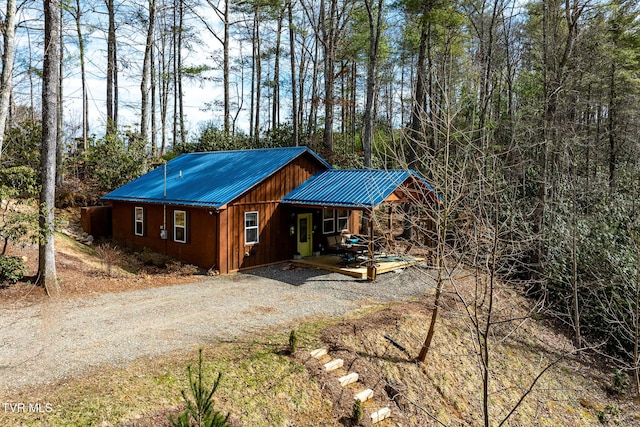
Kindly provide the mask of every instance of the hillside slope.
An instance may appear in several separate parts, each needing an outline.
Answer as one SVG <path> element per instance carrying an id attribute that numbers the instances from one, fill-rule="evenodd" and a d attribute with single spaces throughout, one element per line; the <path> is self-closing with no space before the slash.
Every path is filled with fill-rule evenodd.
<path id="1" fill-rule="evenodd" d="M 473 285 L 471 281 L 459 280 L 456 287 L 458 294 L 449 294 L 445 299 L 430 352 L 424 366 L 412 361 L 420 351 L 431 316 L 431 299 L 392 305 L 358 318 L 347 319 L 324 329 L 320 335 L 321 344 L 328 348 L 330 358 L 342 358 L 346 367 L 336 373 L 326 373 L 319 362 L 302 352 L 296 354 L 318 381 L 326 399 L 332 402 L 335 417 L 344 419 L 351 416 L 353 394 L 366 386 L 373 389 L 376 397 L 372 403 L 367 402 L 367 413 L 386 405 L 392 409 L 392 416 L 387 425 L 425 426 L 429 425 L 466 426 L 483 424 L 482 379 L 478 342 L 472 320 L 459 297 L 472 301 Z M 600 425 L 610 423 L 627 426 L 640 425 L 640 407 L 626 396 L 632 392 L 618 394 L 613 391 L 613 371 L 587 353 L 577 356 L 569 340 L 556 332 L 541 320 L 534 320 L 529 313 L 530 302 L 513 290 L 503 289 L 496 293 L 489 350 L 489 417 L 492 425 L 526 426 L 530 425 L 567 426 Z M 335 379 L 348 371 L 359 373 L 359 384 L 349 386 L 343 391 Z M 507 416 L 532 385 L 531 391 L 511 415 Z M 393 345 L 385 336 L 404 347 L 406 352 Z M 485 321 L 480 314 L 475 320 Z"/>

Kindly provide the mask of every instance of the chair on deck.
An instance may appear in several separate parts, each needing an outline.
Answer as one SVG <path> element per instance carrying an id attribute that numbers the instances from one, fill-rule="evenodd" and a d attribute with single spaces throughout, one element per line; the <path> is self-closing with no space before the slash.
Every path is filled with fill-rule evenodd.
<path id="1" fill-rule="evenodd" d="M 327 244 L 327 249 L 329 252 L 338 254 L 341 259 L 341 265 L 346 266 L 352 265 L 358 263 L 358 257 L 366 246 L 362 242 L 362 237 L 349 234 L 347 230 L 343 230 L 339 235 L 326 236 Z"/>

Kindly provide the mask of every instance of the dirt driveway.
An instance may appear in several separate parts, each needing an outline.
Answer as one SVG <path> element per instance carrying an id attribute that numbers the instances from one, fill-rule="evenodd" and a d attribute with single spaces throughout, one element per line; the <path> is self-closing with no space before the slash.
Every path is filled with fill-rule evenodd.
<path id="1" fill-rule="evenodd" d="M 43 302 L 21 307 L 0 306 L 0 393 L 6 394 L 28 386 L 56 383 L 66 378 L 86 374 L 93 368 L 106 364 L 120 365 L 141 357 L 151 357 L 181 349 L 186 350 L 214 340 L 228 340 L 266 328 L 286 328 L 307 317 L 340 315 L 371 303 L 406 300 L 424 295 L 434 285 L 427 271 L 416 268 L 380 275 L 374 284 L 334 273 L 330 274 L 308 269 L 282 270 L 282 264 L 230 276 L 208 278 L 195 283 L 97 295 L 93 297 L 70 298 Z"/>

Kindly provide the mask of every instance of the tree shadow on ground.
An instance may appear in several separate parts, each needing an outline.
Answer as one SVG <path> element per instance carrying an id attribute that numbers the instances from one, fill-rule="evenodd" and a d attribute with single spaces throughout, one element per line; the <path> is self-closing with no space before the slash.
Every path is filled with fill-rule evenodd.
<path id="1" fill-rule="evenodd" d="M 331 273 L 324 270 L 309 268 L 294 267 L 290 264 L 284 263 L 249 270 L 242 272 L 245 274 L 275 280 L 295 286 L 299 286 L 313 282 L 351 282 L 355 284 L 362 282 L 364 280 L 358 280 L 348 276 L 337 273 Z"/>

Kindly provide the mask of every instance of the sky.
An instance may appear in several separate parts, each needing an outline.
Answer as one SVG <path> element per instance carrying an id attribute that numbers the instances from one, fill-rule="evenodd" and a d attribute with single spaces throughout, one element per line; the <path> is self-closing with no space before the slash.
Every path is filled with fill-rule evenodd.
<path id="1" fill-rule="evenodd" d="M 41 68 L 43 18 L 34 1 L 31 8 L 20 9 L 17 19 L 19 25 L 16 42 L 16 76 L 14 80 L 14 101 L 29 106 L 32 92 L 35 106 L 39 108 L 41 86 L 37 75 L 28 73 L 29 64 L 33 70 Z M 121 128 L 130 127 L 139 131 L 140 103 L 140 71 L 143 59 L 144 33 L 135 34 L 127 25 L 119 29 L 117 41 L 121 50 L 119 61 L 119 124 Z M 106 121 L 106 34 L 100 30 L 90 31 L 87 24 L 83 29 L 86 48 L 86 72 L 88 86 L 90 134 L 103 135 Z M 82 119 L 82 91 L 79 54 L 75 24 L 68 16 L 65 25 L 65 57 L 63 87 L 63 106 L 65 125 L 69 137 L 79 136 Z M 195 81 L 185 80 L 183 84 L 186 121 L 187 130 L 194 133 L 202 123 L 212 121 L 220 125 L 223 120 L 222 111 L 206 111 L 206 103 L 224 98 L 222 84 L 211 81 Z M 212 64 L 211 56 L 222 47 L 206 30 L 198 34 L 203 43 L 185 54 L 185 65 Z M 203 9 L 213 24 L 219 22 L 212 12 Z M 238 124 L 240 128 L 246 125 L 247 120 L 241 117 Z M 105 23 L 95 22 L 96 27 L 106 27 Z M 231 49 L 239 50 L 237 45 Z"/>
<path id="2" fill-rule="evenodd" d="M 89 37 L 87 49 L 89 69 L 87 69 L 90 122 L 104 124 L 106 119 L 106 41 L 102 33 L 96 32 Z M 144 53 L 140 51 L 134 55 L 124 51 L 120 58 L 119 71 L 119 121 L 121 126 L 134 126 L 139 130 L 140 104 L 140 92 L 141 66 Z M 206 103 L 222 97 L 223 92 L 222 87 L 211 82 L 200 82 L 184 80 L 183 84 L 184 94 L 184 105 L 188 130 L 196 130 L 199 124 L 208 121 L 222 122 L 221 113 L 212 111 L 205 111 Z M 67 67 L 67 74 L 64 84 L 65 102 L 65 112 L 68 118 L 77 117 L 79 123 L 82 111 L 81 94 L 82 94 L 79 61 L 73 61 Z M 203 32 L 199 35 L 203 40 L 202 48 L 189 52 L 186 56 L 187 65 L 211 63 L 210 57 L 220 44 L 210 34 Z M 136 39 L 130 34 L 125 34 L 118 43 L 136 45 L 141 49 L 144 45 L 144 40 Z M 77 51 L 77 46 L 70 45 L 76 41 L 70 38 L 68 48 L 70 52 Z"/>

